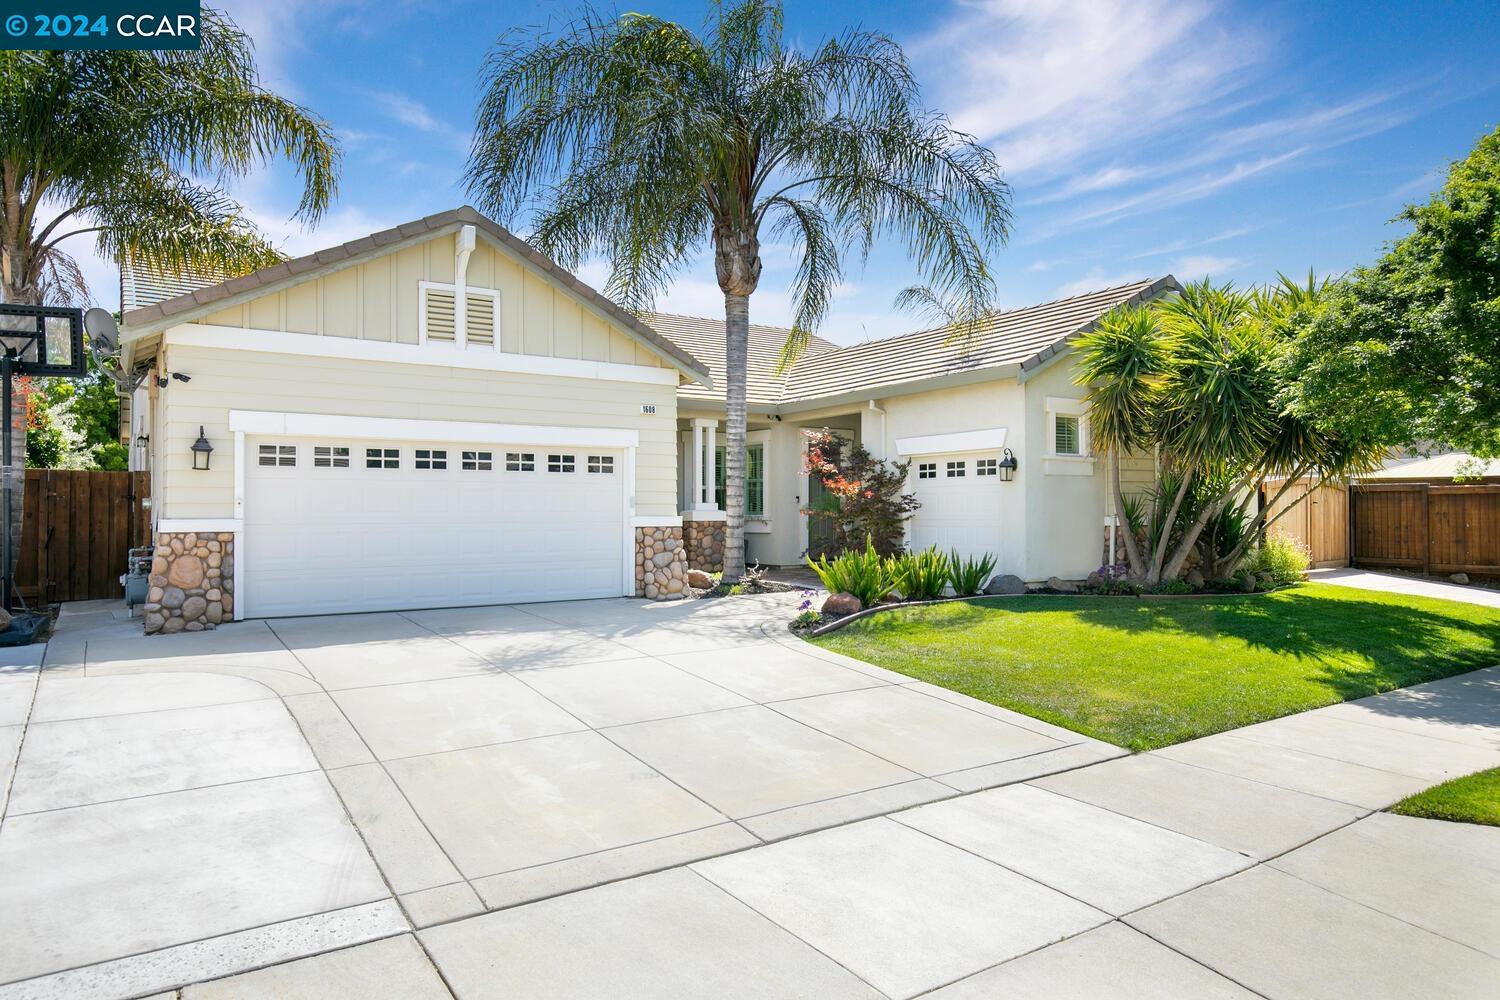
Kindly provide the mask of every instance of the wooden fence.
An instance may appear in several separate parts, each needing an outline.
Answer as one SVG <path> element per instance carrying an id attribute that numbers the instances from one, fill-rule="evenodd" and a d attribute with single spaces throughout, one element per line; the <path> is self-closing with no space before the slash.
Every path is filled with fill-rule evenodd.
<path id="1" fill-rule="evenodd" d="M 1462 573 L 1493 576 L 1500 575 L 1500 485 L 1437 485 L 1419 482 L 1359 485 L 1352 488 L 1352 554 L 1355 565 L 1373 568 L 1400 568 L 1428 574 Z"/>
<path id="2" fill-rule="evenodd" d="M 1339 484 L 1322 483 L 1315 485 L 1308 480 L 1299 480 L 1277 500 L 1273 501 L 1285 481 L 1267 481 L 1264 488 L 1269 507 L 1266 518 L 1279 517 L 1269 531 L 1291 537 L 1308 549 L 1313 568 L 1346 567 L 1350 562 L 1349 497 L 1347 488 Z"/>
<path id="3" fill-rule="evenodd" d="M 22 597 L 34 604 L 119 597 L 123 593 L 118 578 L 126 569 L 127 552 L 131 547 L 151 544 L 149 513 L 142 502 L 150 495 L 149 473 L 25 469 L 21 548 L 16 578 Z"/>

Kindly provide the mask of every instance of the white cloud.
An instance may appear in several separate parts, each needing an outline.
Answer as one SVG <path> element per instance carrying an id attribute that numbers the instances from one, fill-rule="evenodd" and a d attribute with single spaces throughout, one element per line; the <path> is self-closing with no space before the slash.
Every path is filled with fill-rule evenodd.
<path id="1" fill-rule="evenodd" d="M 1106 0 L 985 0 L 961 4 L 958 16 L 912 49 L 919 64 L 930 68 L 939 107 L 952 108 L 956 126 L 991 144 L 1008 173 L 1036 180 L 1070 173 L 1081 155 L 1097 156 L 1101 150 L 1134 147 L 1144 136 L 1175 126 L 1179 115 L 1219 100 L 1239 86 L 1238 73 L 1259 58 L 1263 42 L 1247 24 L 1230 31 L 1226 20 L 1205 0 L 1139 0 L 1128 5 Z"/>
<path id="2" fill-rule="evenodd" d="M 421 102 L 407 95 L 389 91 L 369 91 L 368 95 L 379 112 L 395 121 L 410 128 L 441 138 L 461 152 L 468 152 L 471 134 L 438 118 Z"/>
<path id="3" fill-rule="evenodd" d="M 1127 272 L 1119 271 L 1107 271 L 1097 266 L 1081 277 L 1057 286 L 1054 292 L 1055 298 L 1064 298 L 1120 286 L 1145 279 L 1147 275 L 1140 271 Z"/>
<path id="4" fill-rule="evenodd" d="M 1246 262 L 1237 258 L 1206 255 L 1189 255 L 1178 259 L 1168 270 L 1180 281 L 1193 281 L 1209 278 L 1222 282 L 1226 275 L 1233 272 Z"/>

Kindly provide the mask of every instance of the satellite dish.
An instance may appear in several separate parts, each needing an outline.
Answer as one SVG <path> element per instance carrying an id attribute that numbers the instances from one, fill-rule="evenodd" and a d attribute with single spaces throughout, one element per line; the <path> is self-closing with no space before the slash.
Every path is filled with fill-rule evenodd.
<path id="1" fill-rule="evenodd" d="M 109 311 L 96 307 L 88 310 L 84 316 L 84 326 L 97 351 L 106 354 L 111 354 L 117 349 L 119 342 L 119 331 L 113 316 Z"/>

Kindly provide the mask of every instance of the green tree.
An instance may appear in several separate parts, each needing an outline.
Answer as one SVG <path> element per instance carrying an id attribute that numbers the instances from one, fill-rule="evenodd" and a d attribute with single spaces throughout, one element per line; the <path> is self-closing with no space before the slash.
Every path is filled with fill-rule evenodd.
<path id="1" fill-rule="evenodd" d="M 784 45 L 782 7 L 768 0 L 715 4 L 702 34 L 646 14 L 608 18 L 590 12 L 553 36 L 530 32 L 502 39 L 487 60 L 467 181 L 483 208 L 507 222 L 520 211 L 537 210 L 531 241 L 570 268 L 599 253 L 612 263 L 607 292 L 630 307 L 645 309 L 705 243 L 711 248 L 726 315 L 726 580 L 742 576 L 745 492 L 746 362 L 750 299 L 760 281 L 762 237 L 784 238 L 800 246 L 793 329 L 782 362 L 793 361 L 828 311 L 846 261 L 888 235 L 902 240 L 928 284 L 905 289 L 897 303 L 940 310 L 961 332 L 991 307 L 994 286 L 985 258 L 1008 237 L 1009 192 L 991 152 L 924 106 L 902 50 L 883 34 L 853 30 L 810 49 Z"/>
<path id="2" fill-rule="evenodd" d="M 60 245 L 71 237 L 92 232 L 102 253 L 117 260 L 140 259 L 171 270 L 196 269 L 241 273 L 276 261 L 279 257 L 223 188 L 194 178 L 228 179 L 244 175 L 275 158 L 288 158 L 300 172 L 304 187 L 296 216 L 309 224 L 317 220 L 335 196 L 340 151 L 329 125 L 303 108 L 260 87 L 250 41 L 227 16 L 206 6 L 201 13 L 201 48 L 196 51 L 12 51 L 0 53 L 0 290 L 7 302 L 76 301 L 83 298 L 81 274 Z"/>
<path id="3" fill-rule="evenodd" d="M 1336 478 L 1374 466 L 1383 449 L 1355 423 L 1312 425 L 1284 403 L 1295 390 L 1300 370 L 1287 359 L 1302 330 L 1321 314 L 1328 286 L 1281 279 L 1277 285 L 1249 293 L 1203 281 L 1148 305 L 1117 307 L 1077 342 L 1076 380 L 1085 387 L 1095 445 L 1109 453 L 1116 509 L 1131 517 L 1124 538 L 1132 577 L 1151 587 L 1176 577 L 1208 527 L 1229 512 L 1245 527 L 1227 553 L 1209 552 L 1208 573 L 1222 579 L 1234 570 L 1269 523 L 1264 509 L 1250 510 L 1259 485 L 1271 477 L 1286 477 L 1277 500 L 1300 478 Z M 1123 496 L 1118 476 L 1122 453 L 1157 453 L 1165 470 L 1158 489 L 1143 503 Z"/>
<path id="4" fill-rule="evenodd" d="M 1438 441 L 1487 457 L 1500 456 L 1500 132 L 1499 128 L 1482 139 L 1465 159 L 1453 164 L 1440 191 L 1426 205 L 1408 206 L 1396 221 L 1410 223 L 1412 232 L 1393 242 L 1375 265 L 1358 268 L 1332 290 L 1332 302 L 1299 337 L 1293 362 L 1302 372 L 1288 405 L 1318 425 L 1357 419 L 1367 434 L 1396 445 Z"/>

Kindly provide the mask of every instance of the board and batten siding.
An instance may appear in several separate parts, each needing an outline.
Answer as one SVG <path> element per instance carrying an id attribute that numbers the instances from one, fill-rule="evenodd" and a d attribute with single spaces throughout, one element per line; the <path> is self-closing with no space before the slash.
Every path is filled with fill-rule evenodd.
<path id="1" fill-rule="evenodd" d="M 419 344 L 420 282 L 453 283 L 455 275 L 455 235 L 445 234 L 202 317 L 198 322 L 209 325 L 409 344 Z M 659 357 L 585 304 L 509 252 L 493 244 L 481 233 L 468 264 L 466 280 L 468 287 L 500 291 L 498 350 L 509 353 L 664 367 Z"/>
<path id="2" fill-rule="evenodd" d="M 229 411 L 244 410 L 575 427 L 607 427 L 638 431 L 636 506 L 637 516 L 677 515 L 676 441 L 676 393 L 672 385 L 293 355 L 171 344 L 165 349 L 167 370 L 191 376 L 190 382 L 171 381 L 159 394 L 154 483 L 163 507 L 157 515 L 168 518 L 225 518 L 233 516 L 233 436 L 229 429 Z M 210 471 L 193 471 L 190 449 L 201 425 L 214 448 Z M 642 414 L 643 404 L 655 404 L 655 414 Z"/>

